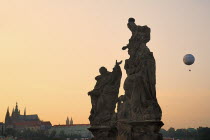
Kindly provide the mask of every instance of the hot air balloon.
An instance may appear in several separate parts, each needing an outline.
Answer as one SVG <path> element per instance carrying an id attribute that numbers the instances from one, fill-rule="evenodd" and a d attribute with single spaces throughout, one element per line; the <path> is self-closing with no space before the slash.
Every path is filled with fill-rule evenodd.
<path id="1" fill-rule="evenodd" d="M 183 59 L 183 62 L 187 65 L 192 65 L 194 63 L 195 59 L 195 57 L 191 54 L 186 54 Z M 191 71 L 190 68 L 189 71 Z"/>

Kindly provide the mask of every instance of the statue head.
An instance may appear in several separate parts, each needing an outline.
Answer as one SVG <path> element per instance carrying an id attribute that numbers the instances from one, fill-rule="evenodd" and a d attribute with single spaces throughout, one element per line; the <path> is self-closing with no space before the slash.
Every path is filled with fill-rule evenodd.
<path id="1" fill-rule="evenodd" d="M 135 23 L 135 19 L 131 17 L 131 18 L 128 19 L 128 23 Z"/>
<path id="2" fill-rule="evenodd" d="M 128 25 L 128 28 L 132 31 L 130 32 L 134 32 L 137 28 L 137 25 L 135 23 L 135 19 L 133 18 L 129 18 L 128 21 L 127 27 Z"/>
<path id="3" fill-rule="evenodd" d="M 106 73 L 107 73 L 107 69 L 105 67 L 101 67 L 99 70 L 100 74 L 102 75 Z"/>

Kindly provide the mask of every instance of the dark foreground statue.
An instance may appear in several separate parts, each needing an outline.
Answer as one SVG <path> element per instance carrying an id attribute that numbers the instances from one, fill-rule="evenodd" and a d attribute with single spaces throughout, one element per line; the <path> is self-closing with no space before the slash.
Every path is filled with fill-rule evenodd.
<path id="1" fill-rule="evenodd" d="M 104 67 L 99 68 L 100 75 L 95 78 L 97 82 L 93 90 L 87 93 L 90 95 L 91 99 L 92 107 L 91 112 L 89 118 L 91 126 L 90 130 L 94 136 L 94 140 L 115 140 L 116 138 L 116 115 L 115 110 L 118 99 L 119 90 L 122 74 L 120 66 L 119 66 L 122 62 L 123 61 L 119 62 L 116 61 L 116 63 L 114 67 L 112 72 L 106 71 L 108 70 Z"/>
<path id="2" fill-rule="evenodd" d="M 93 90 L 88 93 L 89 96 L 90 94 L 92 106 L 91 113 L 89 118 L 91 126 L 90 130 L 94 136 L 93 140 L 163 140 L 162 136 L 159 132 L 161 127 L 163 126 L 163 122 L 161 121 L 162 113 L 161 109 L 158 103 L 156 96 L 156 67 L 155 60 L 153 54 L 145 44 L 150 41 L 150 28 L 146 26 L 137 26 L 135 23 L 135 19 L 131 18 L 128 21 L 128 27 L 132 33 L 131 37 L 128 44 L 121 49 L 127 50 L 130 57 L 126 59 L 124 68 L 125 68 L 127 76 L 125 80 L 124 85 L 125 94 L 118 98 L 120 83 L 121 78 L 122 74 L 120 67 L 121 62 L 117 62 L 112 72 L 108 72 L 105 67 L 100 67 L 100 75 L 95 78 L 97 82 Z M 118 103 L 117 114 L 115 112 L 116 103 Z"/>
<path id="3" fill-rule="evenodd" d="M 131 38 L 129 40 L 129 44 L 121 48 L 124 50 L 128 49 L 128 53 L 131 57 L 125 61 L 125 65 L 124 67 L 126 71 L 127 75 L 124 84 L 125 95 L 121 96 L 118 101 L 118 122 L 117 126 L 118 130 L 118 135 L 117 140 L 161 140 L 162 136 L 159 131 L 163 124 L 161 121 L 162 113 L 161 109 L 158 103 L 156 96 L 156 88 L 155 86 L 156 82 L 156 78 L 155 74 L 156 68 L 155 60 L 152 53 L 146 45 L 146 44 L 150 39 L 150 28 L 146 26 L 137 26 L 135 23 L 135 19 L 130 18 L 127 25 L 130 30 L 131 30 L 132 34 Z"/>

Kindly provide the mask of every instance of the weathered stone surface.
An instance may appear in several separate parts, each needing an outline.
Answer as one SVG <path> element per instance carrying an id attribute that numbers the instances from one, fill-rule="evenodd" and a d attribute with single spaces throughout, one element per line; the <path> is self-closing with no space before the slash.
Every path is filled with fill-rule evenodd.
<path id="1" fill-rule="evenodd" d="M 163 125 L 162 121 L 133 121 L 129 122 L 125 121 L 119 121 L 117 125 L 118 131 L 118 133 L 117 140 L 162 140 L 162 135 L 159 133 L 160 129 Z"/>
<path id="2" fill-rule="evenodd" d="M 124 50 L 128 49 L 128 54 L 130 55 L 129 59 L 126 59 L 124 68 L 125 68 L 127 75 L 125 80 L 124 85 L 125 94 L 118 98 L 118 109 L 117 117 L 118 121 L 117 125 L 118 131 L 118 135 L 117 140 L 162 140 L 162 135 L 158 133 L 163 123 L 160 121 L 162 116 L 162 112 L 157 100 L 156 95 L 156 74 L 155 76 L 156 71 L 156 67 L 155 60 L 153 54 L 145 44 L 150 41 L 150 33 L 151 31 L 149 27 L 145 26 L 137 26 L 135 23 L 135 19 L 129 18 L 127 26 L 131 30 L 132 34 L 128 44 L 122 48 Z"/>
<path id="3" fill-rule="evenodd" d="M 87 94 L 91 96 L 91 100 L 92 106 L 91 113 L 89 117 L 90 122 L 91 126 L 90 130 L 94 136 L 94 140 L 101 140 L 116 139 L 116 130 L 117 130 L 115 125 L 116 123 L 116 115 L 115 111 L 116 105 L 118 98 L 120 83 L 122 75 L 121 69 L 119 65 L 123 62 L 117 62 L 116 60 L 116 64 L 112 72 L 107 71 L 106 67 L 101 67 L 99 71 L 101 75 L 100 75 L 95 78 L 97 82 L 93 90 Z"/>
<path id="4" fill-rule="evenodd" d="M 94 126 L 90 128 L 89 127 L 89 131 L 91 131 L 94 136 L 95 137 L 91 139 L 93 140 L 116 140 L 117 133 L 117 129 L 116 127 L 104 126 Z"/>
<path id="5" fill-rule="evenodd" d="M 101 67 L 100 70 L 99 69 L 101 75 L 100 75 L 95 78 L 97 82 L 93 90 L 87 94 L 91 96 L 91 100 L 92 106 L 91 113 L 89 118 L 91 126 L 99 126 L 103 125 L 106 126 L 110 126 L 112 121 L 113 115 L 115 115 L 115 109 L 118 98 L 120 83 L 122 75 L 121 69 L 119 65 L 123 62 L 117 62 L 116 60 L 116 64 L 112 72 L 106 71 L 108 70 L 104 67 Z"/>
<path id="6" fill-rule="evenodd" d="M 150 28 L 146 26 L 137 26 L 135 23 L 133 18 L 129 19 L 128 28 L 132 31 L 132 35 L 127 46 L 123 47 L 123 49 L 128 49 L 128 53 L 131 57 L 125 61 L 125 69 L 127 74 L 127 78 L 125 80 L 124 85 L 125 95 L 121 96 L 118 100 L 118 119 L 125 119 L 129 121 L 157 120 L 161 120 L 162 112 L 160 107 L 157 101 L 155 83 L 156 85 L 156 78 L 155 74 L 156 68 L 155 60 L 152 53 L 146 45 L 146 44 L 150 39 Z"/>
<path id="7" fill-rule="evenodd" d="M 132 127 L 132 138 L 130 139 L 135 140 L 162 140 L 163 138 L 162 139 L 162 134 L 159 133 L 160 129 L 163 125 L 164 124 L 160 121 L 144 121 L 140 122 L 129 122 L 129 123 Z"/>
<path id="8" fill-rule="evenodd" d="M 127 76 L 125 80 L 124 85 L 125 94 L 118 98 L 120 83 L 121 78 L 122 74 L 120 67 L 121 62 L 117 62 L 112 72 L 108 72 L 105 67 L 101 67 L 99 71 L 102 74 L 95 78 L 97 82 L 93 90 L 88 93 L 91 97 L 91 101 L 92 105 L 91 114 L 89 118 L 91 126 L 90 130 L 94 136 L 93 140 L 162 140 L 162 136 L 159 132 L 163 124 L 161 120 L 162 112 L 157 100 L 156 95 L 156 74 L 156 67 L 155 60 L 153 54 L 145 44 L 150 41 L 150 28 L 146 26 L 137 26 L 135 23 L 135 19 L 129 18 L 127 26 L 131 30 L 132 34 L 128 44 L 121 49 L 125 50 L 128 49 L 128 53 L 130 57 L 126 59 L 124 68 L 125 68 Z M 116 103 L 118 103 L 117 114 L 115 112 Z"/>

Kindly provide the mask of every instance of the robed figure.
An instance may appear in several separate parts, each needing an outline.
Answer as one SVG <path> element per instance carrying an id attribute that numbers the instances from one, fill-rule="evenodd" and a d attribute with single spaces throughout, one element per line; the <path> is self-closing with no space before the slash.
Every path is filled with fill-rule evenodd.
<path id="1" fill-rule="evenodd" d="M 125 68 L 127 75 L 124 84 L 125 95 L 120 97 L 118 103 L 118 118 L 121 119 L 141 121 L 146 120 L 161 120 L 162 112 L 157 100 L 156 95 L 156 74 L 155 76 L 156 71 L 156 67 L 155 60 L 152 53 L 146 45 L 146 44 L 150 39 L 150 35 L 151 29 L 147 26 L 140 26 L 135 24 L 135 19 L 130 18 L 127 25 L 132 33 L 131 37 L 128 44 L 121 49 L 125 50 L 128 49 L 128 54 L 130 55 L 130 59 L 126 59 L 124 68 Z"/>
<path id="2" fill-rule="evenodd" d="M 112 121 L 113 117 L 115 114 L 115 109 L 118 98 L 120 83 L 122 75 L 121 69 L 119 65 L 123 62 L 117 62 L 116 60 L 116 63 L 114 67 L 112 72 L 110 72 L 104 67 L 102 67 L 99 69 L 100 75 L 99 75 L 95 77 L 96 83 L 96 84 L 93 90 L 87 93 L 89 96 L 90 94 L 92 107 L 89 118 L 91 126 L 103 125 L 107 126 L 108 124 L 109 126 Z"/>

